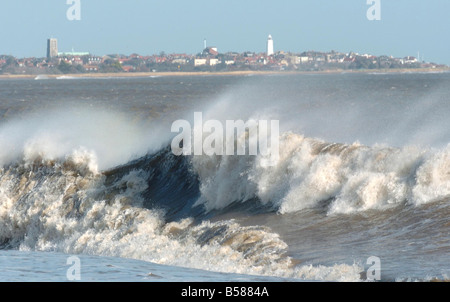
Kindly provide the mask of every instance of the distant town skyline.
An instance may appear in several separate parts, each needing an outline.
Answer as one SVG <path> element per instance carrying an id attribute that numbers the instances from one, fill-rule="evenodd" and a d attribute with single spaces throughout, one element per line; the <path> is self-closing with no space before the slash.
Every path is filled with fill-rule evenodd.
<path id="1" fill-rule="evenodd" d="M 183 53 L 201 53 L 205 37 L 209 46 L 215 46 L 223 53 L 230 51 L 242 51 L 267 52 L 267 38 L 270 33 L 275 41 L 274 51 L 301 52 L 311 50 L 367 53 L 397 57 L 420 54 L 427 61 L 450 65 L 450 41 L 448 40 L 450 1 L 446 0 L 421 1 L 417 0 L 381 1 L 381 21 L 369 21 L 366 14 L 369 7 L 366 0 L 280 1 L 251 0 L 241 1 L 232 0 L 222 3 L 201 0 L 193 1 L 178 0 L 156 1 L 138 1 L 131 3 L 115 0 L 80 1 L 80 20 L 69 21 L 67 14 L 69 7 L 65 0 L 34 1 L 30 0 L 3 0 L 2 5 L 3 16 L 0 20 L 0 25 L 4 30 L 0 47 L 0 54 L 11 55 L 18 57 L 46 57 L 46 40 L 52 37 L 57 38 L 59 51 L 80 51 L 100 55 L 115 53 L 130 54 Z"/>
<path id="2" fill-rule="evenodd" d="M 85 52 L 59 52 L 57 38 L 49 38 L 47 42 L 47 58 L 40 57 L 16 58 L 6 55 L 0 55 L 0 75 L 8 76 L 13 75 L 29 76 L 36 75 L 40 78 L 44 75 L 96 73 L 113 73 L 124 72 L 128 73 L 181 72 L 234 72 L 238 71 L 279 72 L 285 71 L 294 72 L 333 72 L 374 70 L 393 71 L 437 71 L 441 72 L 450 70 L 449 66 L 428 62 L 413 56 L 407 56 L 399 58 L 388 56 L 375 56 L 371 54 L 361 54 L 354 52 L 343 53 L 338 51 L 324 52 L 310 51 L 299 53 L 286 52 L 282 51 L 274 52 L 274 40 L 270 34 L 267 39 L 267 48 L 265 53 L 245 52 L 241 53 L 235 52 L 220 53 L 217 47 L 207 45 L 205 39 L 202 52 L 196 54 L 176 53 L 164 53 L 149 55 L 145 55 L 134 53 L 130 55 L 120 54 L 114 54 L 99 56 Z"/>

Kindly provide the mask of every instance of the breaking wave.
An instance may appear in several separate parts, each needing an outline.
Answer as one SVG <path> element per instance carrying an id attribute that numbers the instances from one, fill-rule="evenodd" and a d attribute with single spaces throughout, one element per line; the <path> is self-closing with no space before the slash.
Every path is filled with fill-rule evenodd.
<path id="1" fill-rule="evenodd" d="M 447 198 L 450 194 L 450 147 L 438 151 L 409 147 L 395 149 L 383 146 L 368 147 L 356 143 L 351 145 L 329 143 L 293 133 L 284 133 L 280 139 L 280 158 L 275 166 L 269 167 L 261 164 L 262 158 L 258 156 L 206 156 L 176 157 L 168 146 L 148 153 L 123 165 L 105 168 L 99 164 L 99 154 L 89 148 L 77 147 L 54 148 L 53 137 L 46 137 L 46 148 L 37 148 L 36 140 L 28 141 L 24 148 L 13 156 L 3 154 L 0 176 L 0 246 L 5 249 L 52 251 L 132 258 L 156 263 L 224 272 L 275 276 L 313 280 L 360 281 L 363 268 L 360 264 L 337 264 L 333 266 L 315 266 L 302 264 L 301 260 L 289 257 L 287 244 L 272 230 L 263 226 L 242 226 L 233 219 L 214 222 L 210 219 L 219 214 L 240 210 L 252 215 L 263 212 L 285 214 L 316 207 L 324 209 L 328 215 L 355 213 L 368 210 L 382 210 L 406 204 L 416 206 Z M 117 160 L 107 159 L 113 163 Z"/>
<path id="2" fill-rule="evenodd" d="M 135 164 L 124 170 L 120 169 L 113 173 L 99 173 L 95 165 L 95 155 L 80 149 L 61 161 L 50 161 L 37 157 L 30 161 L 13 164 L 3 168 L 0 179 L 0 241 L 3 248 L 26 250 L 55 251 L 73 254 L 88 254 L 139 259 L 156 263 L 224 272 L 312 279 L 335 280 L 359 280 L 359 266 L 338 265 L 331 267 L 296 266 L 295 261 L 286 255 L 287 246 L 278 236 L 265 226 L 244 227 L 232 220 L 218 222 L 202 221 L 197 223 L 193 217 L 168 221 L 163 207 L 144 197 L 153 192 L 158 193 L 151 185 L 153 179 L 166 168 L 164 160 L 160 162 L 161 166 L 147 169 L 135 169 Z M 152 156 L 140 163 L 151 163 Z"/>
<path id="3" fill-rule="evenodd" d="M 450 193 L 450 147 L 439 150 L 426 150 L 414 147 L 406 147 L 396 149 L 384 146 L 367 147 L 357 143 L 350 145 L 330 143 L 292 133 L 286 133 L 280 137 L 280 158 L 275 166 L 269 167 L 260 164 L 261 158 L 248 156 L 209 157 L 203 156 L 192 158 L 192 166 L 199 177 L 201 196 L 197 204 L 202 204 L 209 210 L 221 209 L 234 203 L 257 199 L 261 205 L 268 206 L 281 214 L 299 211 L 310 207 L 325 206 L 328 214 L 360 212 L 371 209 L 381 210 L 406 203 L 414 205 L 419 205 L 446 198 Z"/>

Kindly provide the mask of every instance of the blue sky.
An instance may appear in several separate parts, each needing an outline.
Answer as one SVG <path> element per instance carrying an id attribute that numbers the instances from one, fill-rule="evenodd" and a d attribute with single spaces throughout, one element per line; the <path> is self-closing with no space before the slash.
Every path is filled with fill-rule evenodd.
<path id="1" fill-rule="evenodd" d="M 31 56 L 46 56 L 46 38 L 53 37 L 58 38 L 60 51 L 87 51 L 97 55 L 117 53 L 126 54 L 137 53 L 148 56 L 163 51 L 167 53 L 184 52 L 193 54 L 201 51 L 204 37 L 210 46 L 217 46 L 220 52 L 233 51 L 264 51 L 268 34 L 272 34 L 275 42 L 275 50 L 298 52 L 309 50 L 355 52 L 397 56 L 416 55 L 420 51 L 427 61 L 450 64 L 450 0 L 381 0 L 381 21 L 369 21 L 365 14 L 370 7 L 365 0 L 230 0 L 226 1 L 184 0 L 81 0 L 81 21 L 69 21 L 65 15 L 69 7 L 64 0 L 2 0 L 0 4 L 1 15 L 0 22 L 0 54 L 10 54 L 18 57 Z"/>

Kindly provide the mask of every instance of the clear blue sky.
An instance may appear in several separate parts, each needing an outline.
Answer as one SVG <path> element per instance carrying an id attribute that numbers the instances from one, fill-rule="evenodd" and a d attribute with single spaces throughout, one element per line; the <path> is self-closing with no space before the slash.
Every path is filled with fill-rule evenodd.
<path id="1" fill-rule="evenodd" d="M 33 56 L 46 56 L 46 38 L 53 37 L 58 38 L 60 51 L 87 51 L 97 55 L 117 53 L 125 54 L 138 53 L 144 55 L 156 54 L 163 51 L 167 53 L 182 52 L 193 54 L 201 51 L 204 37 L 210 46 L 217 46 L 220 52 L 233 51 L 264 51 L 268 34 L 272 34 L 275 42 L 275 50 L 298 52 L 309 50 L 371 53 L 375 55 L 416 56 L 418 51 L 429 61 L 450 64 L 450 0 L 381 0 L 381 21 L 368 21 L 366 15 L 369 5 L 363 0 L 230 0 L 226 1 L 206 0 L 159 0 L 81 0 L 81 21 L 69 21 L 65 15 L 69 7 L 64 0 L 2 0 L 0 4 L 1 15 L 0 22 L 0 54 L 10 54 L 18 57 Z"/>

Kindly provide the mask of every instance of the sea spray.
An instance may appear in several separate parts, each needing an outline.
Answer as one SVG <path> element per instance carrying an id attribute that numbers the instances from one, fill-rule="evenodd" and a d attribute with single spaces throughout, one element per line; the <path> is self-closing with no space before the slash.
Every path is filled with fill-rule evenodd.
<path id="1" fill-rule="evenodd" d="M 257 198 L 262 204 L 270 204 L 281 213 L 288 213 L 323 205 L 328 200 L 328 213 L 347 213 L 372 209 L 380 210 L 405 203 L 420 204 L 443 198 L 449 194 L 447 188 L 450 183 L 446 176 L 446 159 L 449 153 L 445 149 L 439 152 L 412 147 L 406 147 L 398 149 L 380 146 L 369 147 L 358 144 L 349 145 L 328 143 L 315 139 L 307 138 L 291 133 L 284 133 L 280 139 L 280 160 L 275 167 L 266 167 L 259 165 L 258 157 L 206 156 L 192 157 L 192 165 L 200 179 L 202 196 L 199 200 L 208 210 L 224 208 L 235 202 L 243 202 Z M 435 185 L 441 189 L 436 190 Z"/>
<path id="2" fill-rule="evenodd" d="M 73 254 L 85 254 L 131 258 L 162 264 L 195 268 L 222 272 L 297 278 L 304 277 L 331 280 L 333 268 L 319 269 L 320 273 L 296 274 L 294 263 L 286 254 L 287 245 L 267 227 L 244 227 L 233 221 L 211 222 L 205 221 L 197 225 L 191 218 L 167 224 L 164 219 L 164 211 L 142 208 L 142 194 L 148 187 L 147 183 L 151 182 L 150 175 L 142 170 L 132 170 L 108 186 L 105 176 L 93 167 L 93 159 L 82 150 L 62 161 L 48 161 L 38 158 L 26 163 L 18 163 L 5 167 L 0 178 L 0 190 L 2 194 L 2 206 L 0 214 L 1 229 L 0 240 L 4 248 L 17 248 L 24 251 L 52 251 Z M 346 277 L 358 281 L 360 267 L 355 266 Z"/>
<path id="3" fill-rule="evenodd" d="M 68 106 L 63 109 L 50 109 L 44 113 L 39 112 L 12 119 L 0 126 L 0 164 L 7 164 L 15 160 L 20 160 L 24 157 L 32 158 L 38 155 L 49 160 L 63 159 L 64 157 L 80 147 L 95 152 L 98 162 L 98 169 L 103 171 L 140 157 L 150 152 L 155 152 L 169 141 L 170 135 L 155 121 L 137 122 L 128 114 L 98 107 L 86 108 L 79 106 Z"/>

